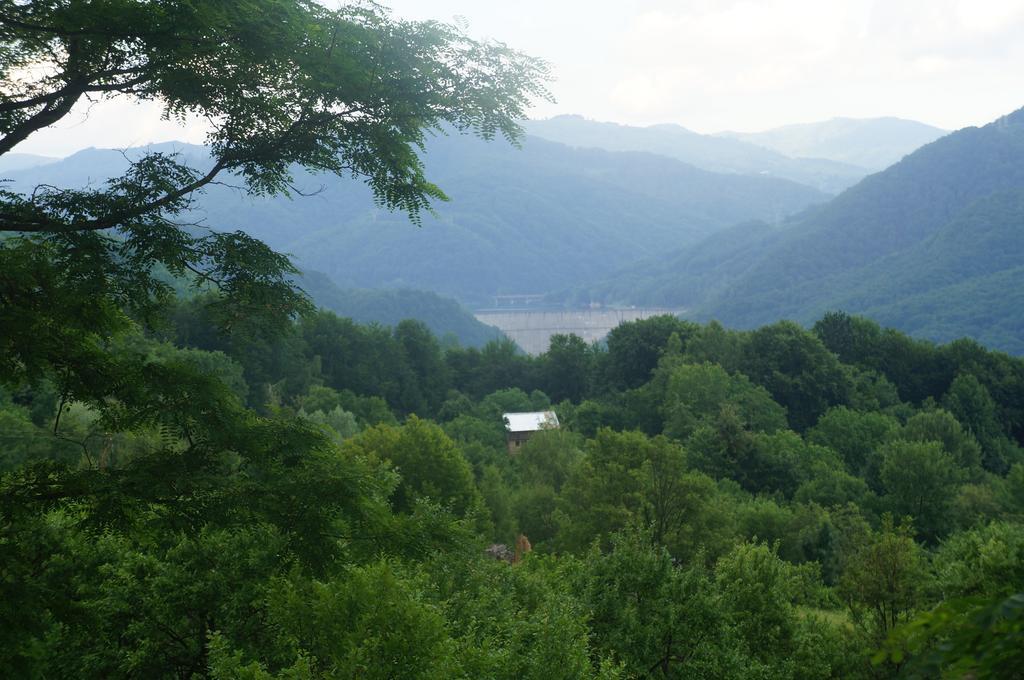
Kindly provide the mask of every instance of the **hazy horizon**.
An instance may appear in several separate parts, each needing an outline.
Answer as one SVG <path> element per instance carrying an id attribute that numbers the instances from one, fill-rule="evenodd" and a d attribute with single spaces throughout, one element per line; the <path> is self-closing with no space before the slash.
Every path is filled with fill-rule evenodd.
<path id="1" fill-rule="evenodd" d="M 627 7 L 603 2 L 524 0 L 516 6 L 460 0 L 394 0 L 387 2 L 396 16 L 416 20 L 432 19 L 461 23 L 474 38 L 499 40 L 550 63 L 554 80 L 549 84 L 557 103 L 537 102 L 530 112 L 531 119 L 570 114 L 627 125 L 677 124 L 699 133 L 757 132 L 782 126 L 841 118 L 899 117 L 950 130 L 989 122 L 1024 105 L 1024 1 L 851 0 L 840 4 L 807 0 L 641 1 Z M 202 142 L 206 122 L 196 120 L 181 124 L 161 120 L 155 104 L 136 106 L 121 100 L 81 106 L 60 125 L 17 146 L 17 152 L 63 157 L 88 146 L 126 147 L 171 140 Z"/>

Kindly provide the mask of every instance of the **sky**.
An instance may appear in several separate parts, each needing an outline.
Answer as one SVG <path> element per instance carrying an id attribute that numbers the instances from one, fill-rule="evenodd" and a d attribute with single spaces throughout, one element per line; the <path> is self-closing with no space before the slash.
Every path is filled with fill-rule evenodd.
<path id="1" fill-rule="evenodd" d="M 592 119 L 639 125 L 675 123 L 700 132 L 763 130 L 782 125 L 844 117 L 895 116 L 917 120 L 950 130 L 987 123 L 1024 105 L 1024 0 L 648 0 L 609 2 L 600 0 L 393 0 L 383 2 L 404 19 L 463 20 L 470 36 L 500 41 L 549 62 L 555 79 L 548 85 L 557 102 L 540 102 L 529 114 L 535 118 L 573 112 Z M 184 125 L 161 121 L 157 109 L 116 100 L 79 109 L 56 127 L 27 140 L 14 151 L 62 156 L 87 146 L 125 147 L 166 140 L 203 141 L 203 124 Z"/>

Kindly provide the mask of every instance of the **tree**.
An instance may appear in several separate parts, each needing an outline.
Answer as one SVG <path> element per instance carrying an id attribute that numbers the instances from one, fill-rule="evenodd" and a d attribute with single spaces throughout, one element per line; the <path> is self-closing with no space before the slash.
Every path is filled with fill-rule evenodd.
<path id="1" fill-rule="evenodd" d="M 273 584 L 268 595 L 271 624 L 280 636 L 279 646 L 292 646 L 293 662 L 305 660 L 313 669 L 312 677 L 352 676 L 370 678 L 444 678 L 460 674 L 455 645 L 448 635 L 441 611 L 425 599 L 414 579 L 404 577 L 395 565 L 381 562 L 349 569 L 342 577 L 327 582 L 283 580 Z"/>
<path id="2" fill-rule="evenodd" d="M 402 356 L 410 370 L 413 386 L 421 406 L 415 407 L 413 399 L 408 399 L 403 409 L 408 412 L 435 413 L 443 401 L 447 392 L 449 380 L 440 345 L 425 324 L 419 321 L 408 319 L 400 322 L 394 329 L 394 335 L 398 344 L 402 349 Z"/>
<path id="3" fill-rule="evenodd" d="M 980 596 L 984 597 L 1009 596 L 1020 590 L 1024 580 L 1024 526 L 1011 522 L 993 522 L 985 526 L 980 526 L 951 535 L 938 547 L 933 562 L 936 595 L 945 599 Z"/>
<path id="4" fill-rule="evenodd" d="M 962 428 L 959 422 L 947 411 L 938 409 L 933 411 L 924 411 L 914 415 L 907 422 L 900 434 L 900 438 L 910 441 L 926 442 L 931 441 L 939 442 L 945 451 L 951 454 L 959 467 L 963 468 L 965 472 L 973 475 L 980 471 L 981 457 L 981 450 L 974 438 Z"/>
<path id="5" fill-rule="evenodd" d="M 879 413 L 862 413 L 843 406 L 838 406 L 827 411 L 807 433 L 808 441 L 832 448 L 840 455 L 848 471 L 857 475 L 863 475 L 871 458 L 882 444 L 894 436 L 900 426 L 895 418 Z"/>
<path id="6" fill-rule="evenodd" d="M 699 426 L 705 424 L 718 414 L 723 404 L 729 403 L 747 428 L 753 431 L 773 432 L 786 427 L 785 410 L 776 403 L 764 388 L 753 384 L 742 374 L 731 375 L 718 365 L 706 363 L 700 365 L 682 364 L 670 370 L 662 407 L 665 417 L 665 433 L 683 440 Z"/>
<path id="7" fill-rule="evenodd" d="M 569 400 L 576 403 L 580 402 L 588 390 L 592 365 L 591 351 L 583 339 L 576 335 L 555 334 L 551 337 L 548 350 L 541 358 L 541 381 L 543 388 L 553 401 Z"/>
<path id="8" fill-rule="evenodd" d="M 943 403 L 964 427 L 983 447 L 982 463 L 987 470 L 1004 475 L 1014 461 L 1005 459 L 1004 447 L 1005 435 L 996 417 L 996 405 L 985 386 L 972 374 L 957 375 L 943 399 Z"/>
<path id="9" fill-rule="evenodd" d="M 882 332 L 878 324 L 865 318 L 853 316 L 841 311 L 833 311 L 827 313 L 815 323 L 812 330 L 830 351 L 837 355 L 842 362 L 849 364 L 868 364 L 875 353 Z"/>
<path id="10" fill-rule="evenodd" d="M 441 584 L 451 634 L 458 641 L 463 669 L 462 677 L 491 678 L 498 680 L 567 680 L 579 678 L 600 678 L 604 680 L 626 676 L 618 668 L 606 662 L 591 644 L 591 633 L 581 586 L 583 563 L 573 559 L 548 559 L 534 552 L 514 568 L 495 560 L 472 559 L 454 569 L 446 557 L 434 562 L 438 577 L 434 580 Z"/>
<path id="11" fill-rule="evenodd" d="M 583 550 L 598 538 L 604 539 L 627 526 L 641 508 L 643 502 L 637 473 L 648 456 L 650 441 L 643 433 L 634 432 L 616 433 L 604 427 L 588 443 L 586 455 L 580 463 L 574 467 L 559 496 L 560 507 L 557 516 L 560 524 L 559 539 L 569 549 Z"/>
<path id="12" fill-rule="evenodd" d="M 870 650 L 876 650 L 896 627 L 910 620 L 920 603 L 925 569 L 924 551 L 915 543 L 907 526 L 895 526 L 890 515 L 885 515 L 879 531 L 864 535 L 843 556 L 839 590 Z"/>
<path id="13" fill-rule="evenodd" d="M 753 331 L 744 349 L 741 370 L 755 383 L 764 387 L 778 403 L 786 408 L 790 424 L 796 430 L 801 432 L 812 426 L 829 407 L 846 403 L 852 386 L 850 379 L 836 358 L 817 337 L 791 322 L 783 321 Z"/>
<path id="14" fill-rule="evenodd" d="M 35 460 L 0 478 L 0 672 L 22 676 L 203 674 L 212 648 L 266 660 L 281 651 L 268 645 L 267 586 L 276 578 L 318 583 L 346 557 L 392 552 L 398 535 L 417 535 L 401 546 L 403 555 L 434 551 L 435 537 L 457 534 L 462 524 L 418 497 L 437 496 L 463 511 L 475 492 L 467 466 L 442 434 L 422 432 L 431 449 L 402 461 L 409 472 L 439 449 L 441 462 L 404 484 L 410 515 L 391 516 L 387 501 L 397 486 L 394 474 L 370 456 L 340 452 L 317 426 L 297 418 L 256 416 L 210 368 L 227 362 L 200 363 L 156 350 L 147 337 L 178 288 L 215 289 L 204 309 L 219 330 L 240 339 L 256 365 L 309 304 L 291 281 L 294 270 L 288 259 L 241 232 L 223 233 L 189 222 L 196 192 L 216 181 L 230 181 L 252 194 L 294 193 L 289 174 L 294 167 L 364 179 L 381 205 L 417 216 L 444 193 L 426 178 L 417 152 L 430 132 L 465 131 L 515 139 L 527 99 L 543 92 L 544 65 L 499 45 L 478 43 L 448 24 L 398 21 L 371 3 L 331 10 L 307 0 L 105 2 L 0 0 L 0 155 L 67 114 L 80 102 L 116 96 L 159 103 L 171 119 L 193 114 L 209 121 L 208 166 L 194 167 L 168 154 L 129 155 L 127 173 L 91 189 L 40 187 L 26 195 L 0 189 L 0 387 L 17 390 L 46 385 L 64 417 L 70 404 L 87 410 L 103 433 L 143 432 L 153 436 L 126 461 Z M 374 631 L 390 610 L 409 607 L 410 636 L 438 617 L 412 597 L 376 598 L 383 582 L 371 569 L 362 583 L 334 583 L 322 610 L 361 611 Z M 322 644 L 327 654 L 342 660 L 398 650 L 385 633 L 356 644 L 337 637 Z M 310 375 L 298 375 L 296 395 L 308 390 Z M 337 406 L 364 416 L 340 394 Z M 236 574 L 245 587 L 221 587 Z"/>
<path id="15" fill-rule="evenodd" d="M 919 535 L 932 542 L 946 533 L 950 524 L 949 510 L 960 475 L 953 457 L 936 442 L 925 443 L 897 441 L 885 446 L 882 453 L 881 479 L 886 492 L 885 499 L 894 513 L 901 517 L 908 516 L 912 518 Z"/>
<path id="16" fill-rule="evenodd" d="M 159 103 L 171 119 L 193 114 L 209 120 L 210 165 L 196 169 L 167 154 L 152 153 L 133 160 L 127 173 L 96 189 L 39 188 L 29 195 L 0 191 L 0 232 L 20 232 L 0 245 L 2 324 L 9 330 L 0 341 L 0 379 L 22 379 L 61 365 L 56 377 L 70 390 L 73 374 L 96 361 L 87 341 L 124 328 L 123 308 L 145 315 L 171 296 L 171 287 L 153 274 L 158 264 L 177 276 L 191 276 L 195 286 L 216 286 L 223 294 L 217 316 L 224 327 L 277 325 L 306 304 L 287 278 L 294 272 L 287 259 L 247 236 L 185 227 L 193 193 L 226 176 L 254 194 L 290 193 L 291 168 L 296 164 L 313 171 L 362 177 L 384 206 L 404 210 L 413 218 L 444 194 L 426 179 L 415 149 L 422 148 L 427 130 L 473 130 L 486 137 L 516 137 L 526 101 L 543 93 L 544 65 L 505 47 L 473 41 L 449 24 L 398 21 L 374 5 L 346 6 L 334 11 L 305 0 L 267 0 L 242 4 L 221 0 L 199 3 L 117 1 L 109 3 L 53 2 L 25 3 L 6 0 L 0 4 L 0 64 L 4 85 L 0 98 L 0 154 L 69 113 L 77 102 L 119 96 Z"/>
<path id="17" fill-rule="evenodd" d="M 661 315 L 645 319 L 621 324 L 610 331 L 607 337 L 608 356 L 607 367 L 611 384 L 622 389 L 635 388 L 649 380 L 652 371 L 657 367 L 659 359 L 673 333 L 677 334 L 684 341 L 696 332 L 697 326 L 691 322 L 684 321 L 670 315 Z"/>
<path id="18" fill-rule="evenodd" d="M 735 650 L 734 637 L 716 600 L 713 583 L 701 565 L 685 568 L 676 566 L 664 546 L 652 545 L 650 538 L 634 530 L 613 535 L 611 550 L 603 555 L 593 551 L 588 557 L 586 596 L 591 614 L 595 647 L 623 664 L 629 677 L 685 678 L 690 677 L 737 677 L 750 660 Z"/>
<path id="19" fill-rule="evenodd" d="M 1018 677 L 1024 662 L 1024 593 L 1017 593 L 1007 597 L 955 599 L 945 602 L 896 629 L 876 658 L 899 663 L 907 659 L 907 676 L 916 678 L 939 677 L 993 679 Z"/>
<path id="20" fill-rule="evenodd" d="M 449 505 L 458 516 L 465 515 L 479 499 L 470 467 L 453 441 L 435 424 L 411 416 L 402 427 L 379 425 L 345 441 L 343 450 L 354 456 L 373 456 L 390 461 L 397 469 L 402 479 L 391 497 L 395 508 L 399 512 L 410 512 L 418 498 L 427 497 L 443 505 Z"/>
<path id="21" fill-rule="evenodd" d="M 719 559 L 715 569 L 717 582 L 722 594 L 721 605 L 732 615 L 739 637 L 745 641 L 751 656 L 767 663 L 785 661 L 792 656 L 796 619 L 793 605 L 795 581 L 791 573 L 792 567 L 781 560 L 768 545 L 738 544 L 731 552 Z"/>
<path id="22" fill-rule="evenodd" d="M 513 463 L 523 481 L 527 483 L 548 483 L 558 492 L 583 455 L 582 449 L 583 441 L 580 435 L 566 430 L 558 429 L 537 431 L 525 444 L 514 458 Z"/>

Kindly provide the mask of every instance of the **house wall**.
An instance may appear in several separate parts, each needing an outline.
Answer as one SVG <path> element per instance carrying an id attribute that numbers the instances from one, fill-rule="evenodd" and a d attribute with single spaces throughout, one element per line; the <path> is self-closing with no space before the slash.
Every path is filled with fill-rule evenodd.
<path id="1" fill-rule="evenodd" d="M 523 444 L 532 436 L 533 432 L 513 432 L 507 434 L 507 445 L 509 454 L 512 455 L 517 453 Z"/>

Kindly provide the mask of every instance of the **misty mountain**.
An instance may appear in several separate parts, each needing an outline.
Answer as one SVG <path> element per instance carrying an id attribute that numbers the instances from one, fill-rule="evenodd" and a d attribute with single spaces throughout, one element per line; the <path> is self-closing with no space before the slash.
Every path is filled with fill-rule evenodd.
<path id="1" fill-rule="evenodd" d="M 298 283 L 309 295 L 316 305 L 330 310 L 341 316 L 350 318 L 360 323 L 376 323 L 387 326 L 396 326 L 401 320 L 414 319 L 421 321 L 442 341 L 447 336 L 454 336 L 462 346 L 481 347 L 490 341 L 505 337 L 500 330 L 477 320 L 470 311 L 453 299 L 440 296 L 433 292 L 407 289 L 389 290 L 342 289 L 332 282 L 329 277 L 319 272 L 309 271 L 304 273 Z"/>
<path id="2" fill-rule="evenodd" d="M 431 290 L 471 304 L 487 303 L 494 294 L 538 293 L 568 287 L 582 280 L 594 280 L 639 259 L 696 243 L 736 222 L 754 219 L 776 222 L 828 197 L 813 189 L 784 179 L 707 172 L 667 157 L 645 153 L 617 153 L 594 149 L 576 149 L 535 138 L 525 138 L 520 150 L 501 142 L 483 142 L 471 137 L 455 135 L 433 139 L 425 151 L 427 176 L 445 190 L 452 201 L 443 203 L 416 228 L 406 217 L 375 205 L 370 191 L 359 181 L 298 173 L 294 184 L 310 196 L 249 198 L 227 186 L 212 186 L 199 199 L 194 219 L 221 230 L 243 229 L 296 258 L 299 267 L 326 273 L 341 288 L 409 288 Z M 65 186 L 95 184 L 124 170 L 127 162 L 120 151 L 89 149 L 54 164 L 8 174 L 22 190 L 43 182 Z M 164 151 L 177 150 L 198 167 L 204 167 L 204 148 L 166 143 L 151 148 Z"/>
<path id="3" fill-rule="evenodd" d="M 48 164 L 60 160 L 59 158 L 23 153 L 8 153 L 0 156 L 0 173 L 22 170 Z"/>
<path id="4" fill-rule="evenodd" d="M 834 194 L 853 185 L 868 173 L 868 169 L 832 160 L 808 158 L 793 158 L 760 145 L 726 137 L 700 134 L 677 125 L 668 124 L 640 127 L 588 120 L 580 116 L 563 115 L 544 120 L 526 121 L 523 125 L 530 134 L 577 148 L 597 148 L 613 151 L 644 151 L 664 155 L 712 172 L 758 175 L 788 179 Z"/>
<path id="5" fill-rule="evenodd" d="M 866 119 L 839 118 L 813 123 L 788 125 L 757 133 L 722 132 L 720 136 L 748 142 L 796 158 L 820 158 L 862 167 L 872 172 L 883 170 L 917 149 L 945 135 L 948 131 L 915 121 L 891 117 Z"/>
<path id="6" fill-rule="evenodd" d="M 700 318 L 715 317 L 730 325 L 752 327 L 784 316 L 808 323 L 830 309 L 861 313 L 925 337 L 946 340 L 966 334 L 1003 349 L 1024 354 L 1024 259 L 1024 108 L 981 128 L 966 128 L 926 145 L 889 169 L 869 177 L 831 201 L 777 225 L 749 223 L 720 232 L 699 245 L 631 267 L 586 292 L 606 300 L 685 306 Z"/>

